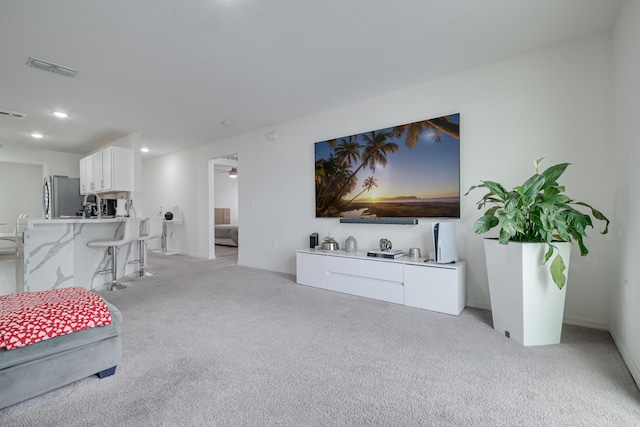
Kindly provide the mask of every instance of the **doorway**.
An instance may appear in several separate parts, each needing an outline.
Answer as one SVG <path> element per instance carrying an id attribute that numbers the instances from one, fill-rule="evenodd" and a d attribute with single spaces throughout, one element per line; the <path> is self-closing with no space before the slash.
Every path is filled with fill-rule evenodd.
<path id="1" fill-rule="evenodd" d="M 228 260 L 233 260 L 237 263 L 239 247 L 239 229 L 238 194 L 239 164 L 237 152 L 209 160 L 209 259 L 222 257 Z"/>

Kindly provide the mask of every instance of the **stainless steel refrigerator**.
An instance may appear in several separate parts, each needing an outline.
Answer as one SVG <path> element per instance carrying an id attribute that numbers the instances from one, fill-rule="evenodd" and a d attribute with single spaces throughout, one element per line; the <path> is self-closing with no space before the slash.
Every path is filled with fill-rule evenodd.
<path id="1" fill-rule="evenodd" d="M 80 178 L 70 178 L 66 176 L 61 176 L 53 175 L 45 178 L 43 186 L 42 203 L 45 219 L 76 216 L 78 212 L 82 211 L 83 196 L 80 193 Z"/>

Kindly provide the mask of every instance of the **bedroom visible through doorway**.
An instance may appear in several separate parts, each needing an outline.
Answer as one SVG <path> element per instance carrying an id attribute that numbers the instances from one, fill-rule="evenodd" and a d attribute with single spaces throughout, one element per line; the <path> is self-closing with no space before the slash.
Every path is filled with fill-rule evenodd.
<path id="1" fill-rule="evenodd" d="M 237 154 L 229 154 L 212 160 L 209 167 L 210 183 L 210 196 L 212 203 L 210 202 L 210 221 L 212 233 L 210 240 L 210 257 L 216 257 L 235 258 L 237 263 L 239 240 L 238 201 L 238 181 L 239 171 Z"/>

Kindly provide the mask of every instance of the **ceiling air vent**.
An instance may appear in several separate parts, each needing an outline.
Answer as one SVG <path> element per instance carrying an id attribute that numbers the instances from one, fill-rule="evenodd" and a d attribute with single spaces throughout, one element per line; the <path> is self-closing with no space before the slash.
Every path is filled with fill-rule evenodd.
<path id="1" fill-rule="evenodd" d="M 21 113 L 7 110 L 0 109 L 0 117 L 10 118 L 15 119 L 25 119 L 27 115 L 25 113 Z"/>
<path id="2" fill-rule="evenodd" d="M 68 67 L 63 66 L 39 59 L 31 57 L 30 56 L 26 64 L 31 67 L 34 68 L 68 77 L 74 77 L 77 71 Z"/>

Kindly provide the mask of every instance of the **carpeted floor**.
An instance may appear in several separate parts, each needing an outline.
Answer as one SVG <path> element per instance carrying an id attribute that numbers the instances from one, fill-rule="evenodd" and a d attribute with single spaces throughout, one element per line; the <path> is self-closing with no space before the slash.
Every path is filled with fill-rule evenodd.
<path id="1" fill-rule="evenodd" d="M 150 256 L 149 268 L 156 275 L 132 280 L 129 289 L 100 293 L 124 314 L 123 359 L 114 376 L 101 380 L 94 376 L 0 411 L 0 424 L 15 426 L 254 426 L 258 425 L 309 426 L 381 425 L 392 426 L 640 426 L 640 393 L 607 332 L 565 325 L 561 345 L 523 348 L 492 330 L 490 313 L 468 308 L 458 317 L 296 285 L 292 276 L 181 256 Z"/>

